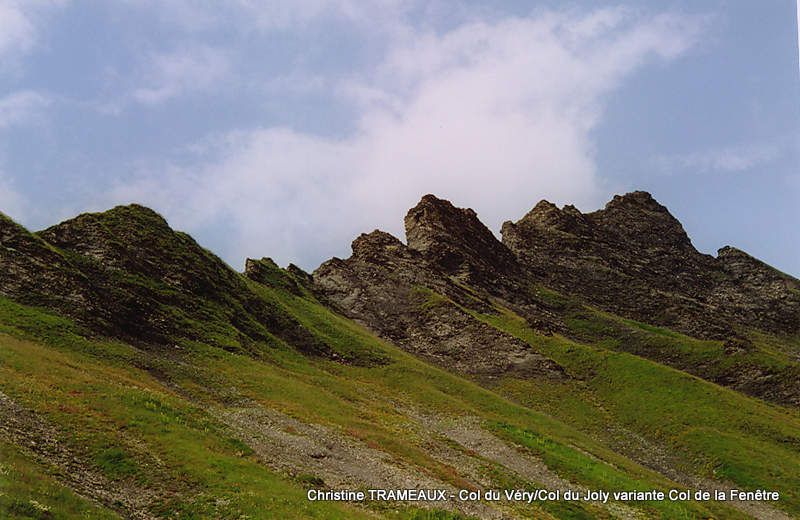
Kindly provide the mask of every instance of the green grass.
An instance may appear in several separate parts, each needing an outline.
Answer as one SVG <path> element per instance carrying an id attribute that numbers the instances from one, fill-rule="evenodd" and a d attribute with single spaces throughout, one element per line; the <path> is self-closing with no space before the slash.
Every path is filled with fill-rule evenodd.
<path id="1" fill-rule="evenodd" d="M 754 339 L 752 347 L 734 352 L 726 352 L 723 342 L 696 339 L 671 330 L 622 318 L 588 307 L 582 307 L 571 312 L 565 321 L 571 338 L 586 343 L 594 344 L 605 349 L 635 354 L 698 376 L 710 381 L 728 385 L 750 395 L 779 401 L 783 395 L 793 395 L 797 398 L 796 382 L 800 376 L 800 363 L 794 354 L 797 348 L 792 338 L 775 338 L 762 333 L 748 333 Z"/>
<path id="2" fill-rule="evenodd" d="M 571 475 L 574 479 L 586 485 L 591 489 L 602 489 L 610 491 L 639 489 L 639 490 L 653 489 L 653 482 L 630 475 L 624 471 L 595 458 L 532 431 L 505 423 L 494 423 L 491 428 L 502 436 L 526 448 L 534 454 L 542 458 L 547 465 L 563 474 Z M 688 517 L 688 513 L 680 504 L 673 502 L 645 502 L 640 504 L 652 515 L 660 514 L 672 518 Z M 662 485 L 657 487 L 666 493 L 669 488 Z"/>
<path id="3" fill-rule="evenodd" d="M 113 479 L 117 479 L 139 473 L 140 469 L 134 459 L 123 449 L 118 447 L 112 446 L 103 449 L 97 452 L 93 459 L 95 463 L 104 473 Z"/>
<path id="4" fill-rule="evenodd" d="M 78 495 L 52 478 L 46 469 L 23 454 L 15 447 L 0 440 L 0 518 L 29 518 L 38 519 L 61 518 L 89 518 L 101 520 L 119 518 L 114 512 L 97 505 Z"/>
<path id="5" fill-rule="evenodd" d="M 530 291 L 531 295 L 533 296 L 546 306 L 558 310 L 562 311 L 572 307 L 580 307 L 580 305 L 576 299 L 572 297 L 564 295 L 556 291 L 540 285 L 536 285 Z"/>
<path id="6" fill-rule="evenodd" d="M 395 362 L 379 367 L 369 368 L 333 366 L 329 367 L 345 377 L 331 379 L 329 374 L 317 373 L 303 381 L 316 389 L 323 402 L 314 401 L 310 406 L 300 406 L 309 397 L 303 398 L 312 388 L 295 388 L 298 379 L 287 377 L 275 382 L 263 378 L 245 377 L 245 382 L 257 381 L 261 388 L 253 390 L 251 396 L 271 394 L 271 388 L 281 388 L 281 399 L 267 402 L 271 406 L 275 406 L 304 419 L 334 425 L 351 432 L 362 432 L 366 427 L 371 431 L 365 438 L 399 456 L 413 460 L 419 466 L 432 471 L 434 475 L 446 478 L 446 472 L 419 459 L 420 454 L 396 443 L 392 438 L 398 433 L 409 434 L 406 418 L 390 408 L 379 407 L 375 412 L 368 412 L 376 399 L 403 400 L 409 406 L 424 406 L 426 410 L 446 415 L 462 415 L 467 413 L 492 420 L 512 420 L 559 440 L 566 450 L 572 450 L 576 455 L 585 450 L 601 454 L 606 460 L 599 464 L 611 467 L 612 463 L 624 466 L 641 473 L 641 479 L 662 483 L 666 481 L 620 457 L 614 455 L 568 427 L 543 415 L 526 410 L 500 399 L 494 394 L 445 372 L 430 367 L 405 354 L 385 346 L 387 355 Z M 348 331 L 349 343 L 353 346 L 375 344 L 375 339 L 360 327 L 307 300 L 284 294 L 278 296 L 284 304 L 308 329 L 319 330 L 335 322 L 337 330 Z M 577 481 L 597 484 L 596 480 L 584 479 L 582 474 L 571 475 Z M 325 405 L 336 402 L 337 398 L 347 403 L 344 407 Z M 237 366 L 236 371 L 241 372 L 245 367 Z M 310 307 L 314 313 L 307 312 Z"/>
<path id="7" fill-rule="evenodd" d="M 410 468 L 461 488 L 471 486 L 455 467 L 434 457 L 426 447 L 428 436 L 408 410 L 445 417 L 473 416 L 482 419 L 488 429 L 544 458 L 549 467 L 576 484 L 609 489 L 634 485 L 663 488 L 675 484 L 624 457 L 574 427 L 423 362 L 377 338 L 362 327 L 335 314 L 305 294 L 301 296 L 279 289 L 260 286 L 253 288 L 264 299 L 279 307 L 350 362 L 341 363 L 304 355 L 282 343 L 259 347 L 259 357 L 230 352 L 196 341 L 182 340 L 182 350 L 165 359 L 122 343 L 83 339 L 77 326 L 40 310 L 0 301 L 0 389 L 57 426 L 63 440 L 112 481 L 168 492 L 152 512 L 166 517 L 189 518 L 211 517 L 356 518 L 377 515 L 410 518 L 451 514 L 402 508 L 366 510 L 345 504 L 306 501 L 304 492 L 309 481 L 265 469 L 248 447 L 208 412 L 209 408 L 247 401 L 282 411 L 303 421 L 319 423 L 381 450 Z M 526 338 L 574 371 L 597 372 L 599 360 L 622 363 L 605 373 L 610 380 L 593 388 L 609 405 L 623 407 L 613 394 L 624 392 L 611 379 L 612 370 L 623 370 L 644 362 L 629 354 L 606 353 L 557 338 L 546 340 L 533 336 Z M 729 508 L 715 503 L 664 503 L 644 505 L 651 514 L 664 518 L 737 517 Z M 662 384 L 665 372 L 672 377 L 690 377 L 660 366 L 630 389 L 630 413 L 640 413 L 644 403 L 634 395 L 644 384 Z M 554 518 L 581 518 L 587 510 L 556 503 L 546 511 Z M 503 329 L 517 327 L 515 334 L 530 334 L 512 315 L 481 317 Z M 675 413 L 680 403 L 669 409 L 668 385 L 652 389 L 664 413 Z M 691 449 L 705 450 L 686 433 L 677 438 L 691 443 Z M 751 437 L 768 449 L 781 450 L 754 433 Z M 756 471 L 730 460 L 730 471 Z M 783 490 L 795 482 L 790 474 L 781 474 Z M 15 490 L 8 500 L 26 500 L 25 490 Z M 781 431 L 787 439 L 793 439 L 790 423 Z M 790 450 L 784 448 L 786 468 L 793 459 Z M 709 396 L 710 407 L 726 396 Z M 639 420 L 654 420 L 655 410 Z M 783 452 L 771 451 L 768 457 L 783 457 Z M 619 385 L 632 384 L 624 377 Z"/>
<path id="8" fill-rule="evenodd" d="M 620 424 L 666 447 L 685 462 L 686 466 L 702 476 L 726 479 L 746 488 L 761 488 L 779 490 L 782 496 L 780 506 L 794 513 L 800 512 L 800 425 L 800 417 L 796 411 L 764 403 L 682 372 L 631 354 L 581 344 L 558 336 L 544 337 L 529 329 L 523 319 L 508 311 L 495 315 L 479 315 L 480 319 L 527 342 L 562 365 L 579 381 L 566 383 L 541 400 L 542 386 L 522 381 L 506 380 L 498 389 L 531 406 L 544 402 L 543 409 L 587 431 L 596 432 L 615 424 Z"/>
<path id="9" fill-rule="evenodd" d="M 202 409 L 177 396 L 148 374 L 135 369 L 110 367 L 73 351 L 58 350 L 0 335 L 0 386 L 9 396 L 41 413 L 61 430 L 62 441 L 81 454 L 113 482 L 132 479 L 145 489 L 156 489 L 174 497 L 156 506 L 154 512 L 164 516 L 183 518 L 238 518 L 244 514 L 256 518 L 264 514 L 288 518 L 356 518 L 369 516 L 352 507 L 330 503 L 308 503 L 305 499 L 304 487 L 263 467 L 239 441 Z M 10 500 L 22 501 L 29 490 L 13 488 L 6 492 Z"/>
<path id="10" fill-rule="evenodd" d="M 417 286 L 413 288 L 412 296 L 420 301 L 419 306 L 420 309 L 425 311 L 434 309 L 449 302 L 448 299 L 436 292 L 426 287 L 421 286 Z"/>
<path id="11" fill-rule="evenodd" d="M 346 362 L 361 365 L 369 365 L 385 363 L 388 359 L 382 347 L 376 342 L 376 338 L 365 331 L 358 329 L 349 321 L 336 315 L 318 303 L 304 290 L 304 296 L 299 296 L 284 290 L 272 288 L 253 282 L 248 283 L 254 292 L 292 316 L 299 321 L 302 326 L 311 332 Z"/>

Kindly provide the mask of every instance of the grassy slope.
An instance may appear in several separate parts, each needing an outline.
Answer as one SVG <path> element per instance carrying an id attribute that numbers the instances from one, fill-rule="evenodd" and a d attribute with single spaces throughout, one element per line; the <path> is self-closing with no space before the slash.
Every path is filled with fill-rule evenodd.
<path id="1" fill-rule="evenodd" d="M 364 517 L 358 510 L 334 504 L 320 504 L 310 507 L 304 498 L 303 486 L 266 470 L 251 456 L 247 447 L 232 437 L 200 407 L 182 398 L 146 372 L 132 367 L 130 361 L 141 353 L 123 344 L 87 341 L 78 336 L 71 322 L 5 301 L 2 306 L 4 332 L 37 340 L 33 342 L 0 334 L 0 390 L 43 414 L 62 430 L 62 441 L 72 446 L 110 479 L 124 482 L 129 480 L 144 488 L 161 488 L 176 497 L 159 505 L 156 511 L 164 516 L 238 518 L 244 514 L 256 519 L 266 511 L 279 518 L 321 518 Z M 6 503 L 30 500 L 35 490 L 11 486 L 3 491 L 8 497 Z M 6 508 L 5 515 L 16 517 L 14 510 Z"/>
<path id="2" fill-rule="evenodd" d="M 683 464 L 683 469 L 704 477 L 727 480 L 747 489 L 761 488 L 779 490 L 783 498 L 780 505 L 796 515 L 800 512 L 800 417 L 796 411 L 769 404 L 631 354 L 612 350 L 601 345 L 588 346 L 558 336 L 544 337 L 529 329 L 523 319 L 506 310 L 497 315 L 477 315 L 480 319 L 525 341 L 558 362 L 580 380 L 555 385 L 508 379 L 499 384 L 498 391 L 532 407 L 546 412 L 600 438 L 607 438 L 616 425 L 622 425 L 669 449 Z M 687 350 L 686 338 L 674 334 L 675 349 Z"/>
<path id="3" fill-rule="evenodd" d="M 302 356 L 289 347 L 262 345 L 260 359 L 229 352 L 200 343 L 183 341 L 182 357 L 168 361 L 117 342 L 85 340 L 72 322 L 0 299 L 0 390 L 40 413 L 61 429 L 62 441 L 72 446 L 110 479 L 150 489 L 166 489 L 173 498 L 164 500 L 155 511 L 166 516 L 237 518 L 242 515 L 283 517 L 352 518 L 372 516 L 372 512 L 347 505 L 305 502 L 303 482 L 267 470 L 244 445 L 206 411 L 208 407 L 248 399 L 282 411 L 305 421 L 322 423 L 375 446 L 424 472 L 460 487 L 466 484 L 455 468 L 433 458 L 423 449 L 425 434 L 404 409 L 442 416 L 475 415 L 498 434 L 542 457 L 548 465 L 573 482 L 608 489 L 667 489 L 676 485 L 611 450 L 579 430 L 451 374 L 432 367 L 379 340 L 360 327 L 332 313 L 311 299 L 250 283 L 261 296 L 287 309 L 295 318 L 347 358 L 383 359 L 387 362 L 369 366 L 346 365 Z M 756 482 L 766 478 L 757 469 L 743 468 L 722 443 L 711 442 L 703 407 L 686 419 L 684 398 L 705 397 L 698 405 L 757 412 L 751 430 L 725 427 L 735 437 L 726 443 L 763 449 L 774 478 L 768 488 L 779 484 L 791 494 L 792 476 L 785 471 L 796 459 L 796 417 L 679 373 L 650 362 L 642 369 L 639 358 L 531 335 L 512 315 L 481 317 L 520 336 L 577 372 L 601 374 L 589 380 L 589 389 L 615 413 L 640 429 L 669 436 L 677 433 L 674 444 L 685 450 L 723 454 L 731 479 L 753 474 Z M 660 518 L 739 517 L 735 512 L 716 503 L 654 503 L 641 505 Z M 7 504 L 43 498 L 32 486 L 2 486 L 2 506 L 7 516 L 16 517 Z M 560 518 L 589 518 L 600 513 L 591 507 L 549 503 L 547 513 Z M 499 487 L 510 482 L 503 469 L 487 464 Z M 661 413 L 674 413 L 678 423 L 690 421 L 689 429 L 658 420 Z M 414 517 L 414 510 L 379 511 L 389 516 Z M 785 504 L 798 512 L 797 496 Z"/>
<path id="4" fill-rule="evenodd" d="M 0 514 L 4 518 L 52 518 L 54 514 L 61 518 L 89 518 L 101 520 L 119 518 L 116 514 L 77 495 L 48 475 L 46 469 L 28 459 L 13 446 L 4 442 L 0 442 Z"/>
<path id="5" fill-rule="evenodd" d="M 666 329 L 623 318 L 582 304 L 575 298 L 562 295 L 546 288 L 534 288 L 535 295 L 544 303 L 566 316 L 565 320 L 571 338 L 584 343 L 594 344 L 604 349 L 631 353 L 692 374 L 710 381 L 733 387 L 742 392 L 757 397 L 764 397 L 775 402 L 784 402 L 790 394 L 796 396 L 796 382 L 800 377 L 799 338 L 777 338 L 766 334 L 749 331 L 739 331 L 752 339 L 752 345 L 727 351 L 722 341 L 700 340 Z"/>

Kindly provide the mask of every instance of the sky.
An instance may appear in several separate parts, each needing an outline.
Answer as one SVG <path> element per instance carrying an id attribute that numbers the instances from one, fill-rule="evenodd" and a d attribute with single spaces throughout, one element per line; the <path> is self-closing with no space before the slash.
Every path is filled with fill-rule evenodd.
<path id="1" fill-rule="evenodd" d="M 402 217 L 427 192 L 473 209 L 496 234 L 504 220 L 517 220 L 542 199 L 593 212 L 616 194 L 639 189 L 649 191 L 680 220 L 698 249 L 711 255 L 724 245 L 739 247 L 792 275 L 800 275 L 800 59 L 798 55 L 800 7 L 793 1 L 564 1 L 266 0 L 116 0 L 0 0 L 0 210 L 30 229 L 41 229 L 78 214 L 133 202 L 149 205 L 239 270 L 247 257 L 267 256 L 311 270 L 332 256 L 348 257 L 352 239 L 377 227 L 403 238 Z"/>

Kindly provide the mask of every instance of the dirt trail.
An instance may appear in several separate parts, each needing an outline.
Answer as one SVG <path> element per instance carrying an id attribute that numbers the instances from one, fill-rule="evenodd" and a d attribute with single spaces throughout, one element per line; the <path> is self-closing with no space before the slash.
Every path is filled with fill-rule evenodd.
<path id="1" fill-rule="evenodd" d="M 324 426 L 305 423 L 277 411 L 257 406 L 212 410 L 213 415 L 226 424 L 246 443 L 250 446 L 266 466 L 297 476 L 310 477 L 309 487 L 321 487 L 322 483 L 314 483 L 313 479 L 320 478 L 326 487 L 332 489 L 445 489 L 449 492 L 458 492 L 452 485 L 424 474 L 418 468 L 400 463 L 384 452 L 375 449 Z M 448 501 L 438 502 L 413 502 L 415 506 L 457 510 L 464 514 L 489 519 L 508 518 L 508 514 L 483 503 Z"/>
<path id="2" fill-rule="evenodd" d="M 427 420 L 431 425 L 463 446 L 474 451 L 511 469 L 523 477 L 538 483 L 550 489 L 579 489 L 585 491 L 583 487 L 577 486 L 563 479 L 547 467 L 542 461 L 518 451 L 482 428 L 477 418 L 466 418 L 448 423 Z M 759 520 L 792 520 L 791 516 L 765 502 L 743 501 L 726 501 L 725 504 Z M 673 468 L 662 472 L 668 478 L 691 489 L 730 491 L 735 486 L 707 479 L 702 479 L 684 474 Z M 646 518 L 645 514 L 627 504 L 616 503 L 601 504 L 618 518 Z M 659 459 L 662 463 L 670 458 L 663 453 Z M 641 437 L 640 442 L 647 443 Z"/>
<path id="3" fill-rule="evenodd" d="M 430 417 L 422 419 L 432 428 L 468 449 L 511 470 L 524 479 L 542 486 L 550 490 L 578 490 L 586 492 L 587 488 L 571 483 L 558 475 L 537 458 L 516 448 L 483 429 L 479 419 L 468 417 L 445 421 Z M 626 504 L 611 502 L 604 504 L 600 502 L 590 502 L 604 508 L 617 518 L 624 520 L 646 519 L 644 513 Z"/>
<path id="4" fill-rule="evenodd" d="M 147 505 L 153 502 L 156 493 L 128 482 L 123 484 L 111 481 L 89 467 L 88 463 L 60 440 L 58 431 L 43 418 L 34 412 L 21 406 L 0 390 L 0 437 L 12 444 L 43 466 L 51 468 L 61 483 L 87 499 L 98 502 L 128 518 L 139 520 L 149 520 L 157 518 L 148 512 Z"/>
<path id="5" fill-rule="evenodd" d="M 738 488 L 732 484 L 713 480 L 700 478 L 686 473 L 677 468 L 678 464 L 673 455 L 661 445 L 654 444 L 638 434 L 619 425 L 615 425 L 610 444 L 612 448 L 645 466 L 690 489 L 700 489 L 712 492 L 718 490 L 728 493 L 731 489 Z M 759 520 L 792 520 L 791 516 L 766 502 L 744 501 L 726 501 L 725 504 Z M 625 443 L 617 441 L 625 438 Z"/>

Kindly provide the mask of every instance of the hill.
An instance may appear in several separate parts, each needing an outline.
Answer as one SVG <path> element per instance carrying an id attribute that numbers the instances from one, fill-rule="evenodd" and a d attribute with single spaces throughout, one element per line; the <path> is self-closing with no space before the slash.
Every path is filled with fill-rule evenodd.
<path id="1" fill-rule="evenodd" d="M 725 247 L 716 258 L 698 253 L 675 218 L 649 195 L 638 192 L 615 198 L 604 210 L 587 214 L 542 202 L 518 222 L 504 224 L 501 242 L 469 211 L 427 194 L 406 216 L 406 243 L 379 230 L 356 238 L 350 259 L 331 259 L 309 275 L 293 265 L 283 270 L 267 258 L 248 261 L 240 274 L 147 208 L 135 205 L 80 216 L 34 234 L 5 217 L 0 218 L 0 513 L 9 518 L 785 518 L 800 515 L 800 357 L 800 282 L 735 249 Z M 459 501 L 308 501 L 306 491 L 346 489 L 476 490 L 545 488 L 555 490 L 769 489 L 781 493 L 780 501 Z"/>

